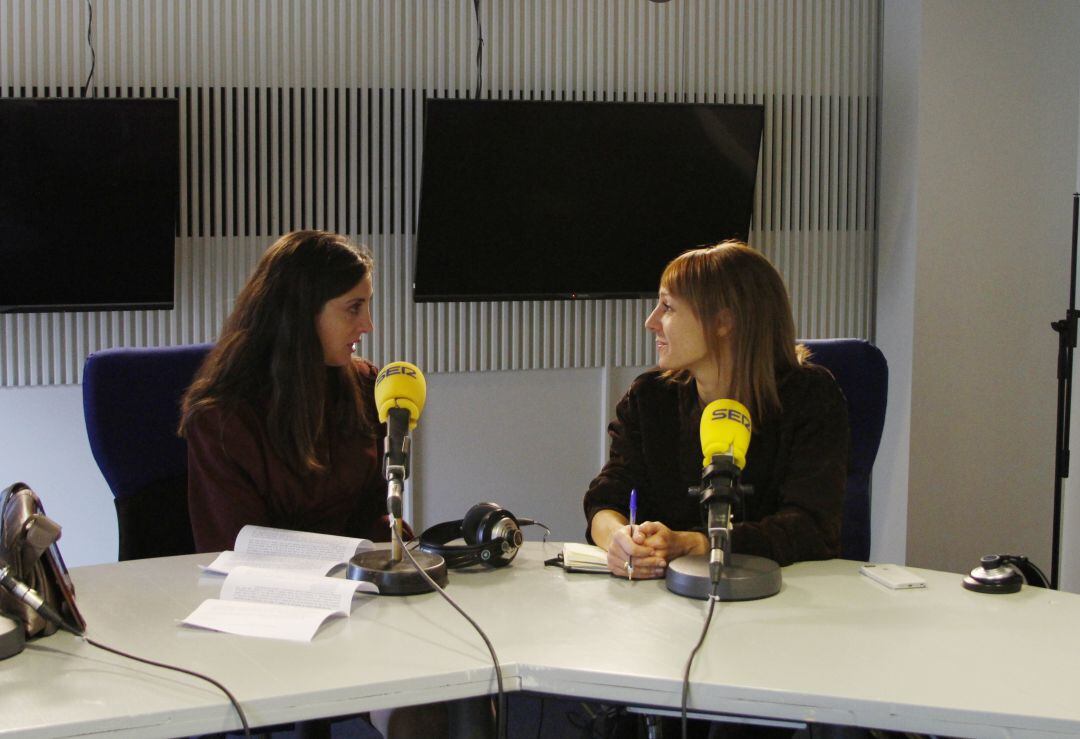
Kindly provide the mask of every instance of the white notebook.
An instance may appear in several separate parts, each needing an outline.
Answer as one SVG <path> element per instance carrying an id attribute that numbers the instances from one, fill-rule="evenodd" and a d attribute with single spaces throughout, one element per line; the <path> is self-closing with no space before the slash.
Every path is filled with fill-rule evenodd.
<path id="1" fill-rule="evenodd" d="M 569 572 L 583 572 L 608 573 L 606 550 L 594 545 L 569 542 L 563 544 L 563 550 L 561 556 L 563 568 Z"/>

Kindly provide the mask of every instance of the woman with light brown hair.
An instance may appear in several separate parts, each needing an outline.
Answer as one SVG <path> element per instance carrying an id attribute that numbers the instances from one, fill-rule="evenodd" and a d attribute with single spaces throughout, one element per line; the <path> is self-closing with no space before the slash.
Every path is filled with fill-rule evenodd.
<path id="1" fill-rule="evenodd" d="M 740 242 L 727 242 L 686 252 L 668 264 L 661 278 L 658 302 L 644 326 L 655 335 L 659 367 L 638 377 L 618 405 L 609 429 L 610 458 L 583 498 L 589 540 L 607 550 L 609 571 L 625 577 L 629 561 L 635 578 L 663 577 L 668 562 L 680 556 L 709 552 L 698 502 L 686 493 L 689 487 L 700 483 L 702 464 L 699 423 L 705 405 L 722 397 L 737 400 L 749 409 L 754 427 L 741 480 L 755 491 L 745 498 L 732 532 L 732 551 L 768 557 L 783 565 L 802 560 L 838 557 L 849 442 L 846 401 L 831 374 L 811 362 L 804 347 L 797 345 L 789 298 L 780 275 L 764 256 Z M 638 522 L 633 533 L 628 525 L 630 494 L 634 488 L 638 494 Z"/>

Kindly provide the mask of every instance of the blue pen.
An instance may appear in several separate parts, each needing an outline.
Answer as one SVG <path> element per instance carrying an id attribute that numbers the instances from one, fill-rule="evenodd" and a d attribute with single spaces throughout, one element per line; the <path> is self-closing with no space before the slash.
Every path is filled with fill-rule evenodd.
<path id="1" fill-rule="evenodd" d="M 629 521 L 631 537 L 634 535 L 637 515 L 637 490 L 635 488 L 631 490 L 630 501 L 630 519 Z M 628 580 L 632 580 L 633 570 L 632 560 L 628 558 L 627 565 Z"/>

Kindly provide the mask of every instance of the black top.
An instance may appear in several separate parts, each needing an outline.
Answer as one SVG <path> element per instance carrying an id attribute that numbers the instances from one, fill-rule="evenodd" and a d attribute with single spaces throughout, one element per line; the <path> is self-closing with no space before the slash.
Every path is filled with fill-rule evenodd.
<path id="1" fill-rule="evenodd" d="M 734 552 L 764 556 L 784 565 L 803 560 L 825 559 L 839 556 L 843 498 L 849 449 L 849 432 L 846 402 L 835 380 L 826 369 L 808 363 L 779 379 L 778 390 L 783 411 L 763 424 L 755 420 L 742 481 L 755 490 L 736 511 L 731 543 Z M 616 407 L 616 419 L 609 424 L 611 448 L 608 462 L 585 494 L 584 507 L 589 527 L 596 512 L 610 508 L 628 517 L 630 489 L 638 488 L 638 522 L 656 520 L 675 530 L 703 530 L 703 521 L 699 502 L 687 494 L 688 487 L 700 484 L 703 463 L 699 427 L 702 409 L 694 382 L 684 383 L 663 379 L 660 371 L 650 371 L 638 377 Z"/>

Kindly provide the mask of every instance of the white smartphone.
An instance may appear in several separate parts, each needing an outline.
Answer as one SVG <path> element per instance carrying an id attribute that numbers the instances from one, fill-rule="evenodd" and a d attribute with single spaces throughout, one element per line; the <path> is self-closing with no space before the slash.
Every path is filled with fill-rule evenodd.
<path id="1" fill-rule="evenodd" d="M 860 573 L 891 589 L 900 589 L 923 588 L 927 586 L 925 580 L 912 572 L 900 566 L 892 564 L 867 564 L 860 567 Z"/>

